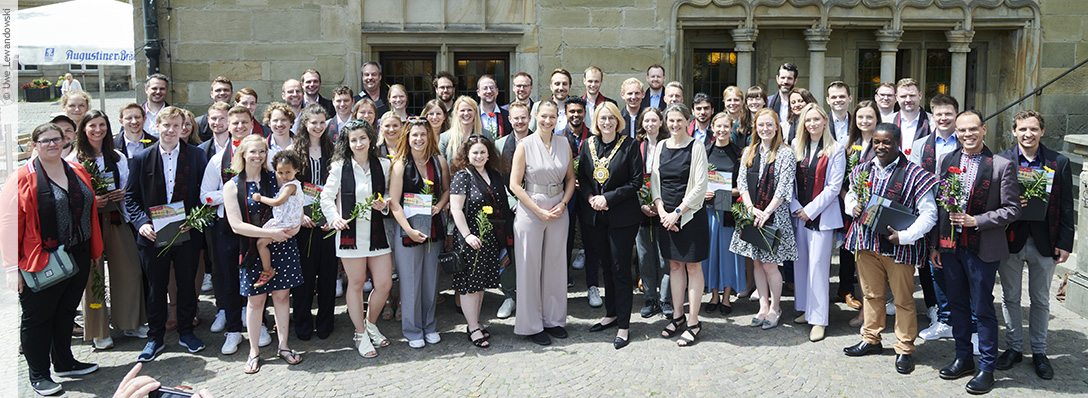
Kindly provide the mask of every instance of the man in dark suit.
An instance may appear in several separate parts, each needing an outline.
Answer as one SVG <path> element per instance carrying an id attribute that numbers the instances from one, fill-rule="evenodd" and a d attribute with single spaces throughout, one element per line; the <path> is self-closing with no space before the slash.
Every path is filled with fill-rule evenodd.
<path id="1" fill-rule="evenodd" d="M 524 102 L 529 109 L 534 109 L 534 101 L 530 98 L 533 88 L 533 79 L 531 75 L 525 72 L 519 72 L 512 80 L 512 87 L 511 92 L 515 95 L 511 102 Z M 509 104 L 503 105 L 503 109 L 508 110 Z M 450 105 L 452 107 L 452 101 Z"/>
<path id="2" fill-rule="evenodd" d="M 208 108 L 206 115 L 207 122 L 211 135 L 208 139 L 198 146 L 205 154 L 206 161 L 210 161 L 213 156 L 230 144 L 230 134 L 228 130 L 228 112 L 231 107 L 227 102 L 217 102 Z"/>
<path id="3" fill-rule="evenodd" d="M 585 101 L 585 108 L 586 120 L 593 120 L 592 116 L 594 111 L 597 107 L 605 102 L 610 102 L 616 105 L 616 101 L 607 97 L 600 93 L 600 88 L 603 82 L 603 73 L 597 66 L 590 66 L 584 71 L 583 78 L 583 83 L 586 87 L 586 91 L 581 98 Z"/>
<path id="4" fill-rule="evenodd" d="M 641 98 L 640 108 L 655 107 L 662 111 L 665 109 L 666 103 L 664 96 L 664 90 L 665 78 L 664 69 L 661 65 L 653 64 L 647 70 L 647 77 L 646 82 L 648 86 L 644 94 Z"/>
<path id="5" fill-rule="evenodd" d="M 693 119 L 687 128 L 687 133 L 705 146 L 710 145 L 715 138 L 710 125 L 714 110 L 710 100 L 709 96 L 704 93 L 696 93 L 693 99 Z"/>
<path id="6" fill-rule="evenodd" d="M 635 78 L 629 78 L 621 84 L 621 97 L 625 102 L 625 106 L 621 111 L 621 115 L 624 119 L 625 133 L 631 138 L 635 138 L 637 130 L 637 122 L 643 105 L 644 95 L 642 82 Z"/>
<path id="7" fill-rule="evenodd" d="M 496 102 L 498 93 L 498 89 L 494 78 L 490 75 L 483 75 L 477 81 L 477 93 L 479 100 L 480 120 L 484 132 L 488 133 L 493 140 L 500 138 L 509 134 L 512 130 L 507 111 L 500 108 Z"/>
<path id="8" fill-rule="evenodd" d="M 390 107 L 388 103 L 388 89 L 382 82 L 382 75 L 381 66 L 375 62 L 371 61 L 363 64 L 361 69 L 362 79 L 362 86 L 355 98 L 356 103 L 363 98 L 370 99 L 375 105 L 376 109 L 376 113 L 379 117 L 389 111 Z"/>
<path id="9" fill-rule="evenodd" d="M 219 76 L 212 82 L 211 86 L 210 97 L 212 98 L 213 104 L 217 102 L 223 102 L 229 104 L 232 100 L 233 95 L 232 82 L 225 77 Z M 195 121 L 198 134 L 201 141 L 208 141 L 213 136 L 213 132 L 208 120 L 208 115 L 205 114 L 197 117 Z"/>
<path id="10" fill-rule="evenodd" d="M 776 75 L 776 80 L 778 87 L 778 91 L 768 97 L 768 103 L 767 107 L 774 111 L 779 117 L 781 123 L 785 123 L 789 114 L 789 92 L 794 88 L 799 74 L 797 66 L 791 63 L 785 63 L 780 66 Z"/>
<path id="11" fill-rule="evenodd" d="M 999 272 L 1002 288 L 1007 350 L 997 359 L 996 368 L 1000 370 L 1010 369 L 1023 358 L 1023 337 L 1021 297 L 1023 270 L 1026 264 L 1029 274 L 1029 294 L 1031 305 L 1029 324 L 1031 335 L 1032 358 L 1037 376 L 1043 379 L 1053 379 L 1053 370 L 1046 355 L 1049 314 L 1049 294 L 1055 266 L 1068 260 L 1074 239 L 1072 176 L 1069 158 L 1042 145 L 1040 141 L 1045 132 L 1044 118 L 1037 111 L 1019 111 L 1014 117 L 1014 134 L 1018 145 L 1000 154 L 1020 167 L 1054 172 L 1053 187 L 1043 200 L 1046 204 L 1045 216 L 1039 221 L 1015 221 L 1006 229 L 1011 256 L 1000 263 Z"/>
<path id="12" fill-rule="evenodd" d="M 336 113 L 332 101 L 321 96 L 319 91 L 322 84 L 320 73 L 315 69 L 310 69 L 306 70 L 302 75 L 302 85 L 304 94 L 303 99 L 303 108 L 312 104 L 318 104 L 325 109 L 326 117 L 331 119 Z"/>
<path id="13" fill-rule="evenodd" d="M 435 76 L 432 83 L 437 99 L 442 102 L 444 110 L 447 116 L 452 114 L 453 110 L 454 98 L 456 91 L 457 79 L 455 75 L 447 71 L 440 71 Z"/>
<path id="14" fill-rule="evenodd" d="M 832 111 L 829 114 L 829 126 L 835 139 L 841 146 L 845 147 L 849 136 L 850 126 L 853 121 L 849 111 L 852 100 L 849 86 L 841 81 L 834 81 L 828 85 L 826 101 Z"/>
<path id="15" fill-rule="evenodd" d="M 943 268 L 951 312 L 951 322 L 956 345 L 956 360 L 939 371 L 941 379 L 955 379 L 974 374 L 966 386 L 967 391 L 974 394 L 983 394 L 991 390 L 995 380 L 993 374 L 997 353 L 997 322 L 993 304 L 994 298 L 992 292 L 999 263 L 1009 257 L 1009 246 L 1005 236 L 1005 227 L 1021 217 L 1020 194 L 1016 165 L 1005 157 L 995 156 L 983 143 L 986 132 L 981 113 L 975 110 L 966 110 L 956 117 L 956 133 L 962 147 L 944 158 L 938 171 L 943 181 L 957 174 L 967 200 L 961 211 L 951 213 L 942 207 L 930 241 L 930 259 L 936 267 Z M 972 304 L 977 317 L 978 343 L 981 357 L 976 371 L 973 355 L 971 322 Z M 938 204 L 944 201 L 937 197 Z"/>
<path id="16" fill-rule="evenodd" d="M 135 103 L 129 103 L 121 108 L 120 115 L 122 126 L 121 132 L 114 137 L 114 147 L 130 159 L 143 149 L 154 145 L 159 139 L 146 132 L 143 128 L 145 121 L 145 113 L 142 107 Z"/>
<path id="17" fill-rule="evenodd" d="M 921 106 L 922 100 L 917 81 L 911 78 L 905 78 L 898 81 L 896 87 L 896 99 L 900 108 L 892 122 L 901 128 L 903 132 L 903 147 L 909 147 L 916 139 L 928 136 L 932 131 L 930 116 Z"/>
<path id="18" fill-rule="evenodd" d="M 135 154 L 130 164 L 131 175 L 126 189 L 125 208 L 133 225 L 138 226 L 137 246 L 148 288 L 147 295 L 148 342 L 138 357 L 139 362 L 152 361 L 164 348 L 165 325 L 168 315 L 167 290 L 172 262 L 177 286 L 177 312 L 179 343 L 191 352 L 198 352 L 206 346 L 193 333 L 193 319 L 198 311 L 194 284 L 200 241 L 204 238 L 198 230 L 188 230 L 189 240 L 175 244 L 159 256 L 164 247 L 156 247 L 156 242 L 170 242 L 170 237 L 159 236 L 152 222 L 152 208 L 171 203 L 183 202 L 186 214 L 192 214 L 201 204 L 200 196 L 201 172 L 205 167 L 206 161 L 201 149 L 178 140 L 185 116 L 180 108 L 169 106 L 159 112 L 156 123 L 160 136 L 159 144 Z"/>

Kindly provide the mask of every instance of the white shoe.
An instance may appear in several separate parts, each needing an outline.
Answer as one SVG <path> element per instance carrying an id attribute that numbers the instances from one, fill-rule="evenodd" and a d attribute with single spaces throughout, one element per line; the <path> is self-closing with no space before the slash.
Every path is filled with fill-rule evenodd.
<path id="1" fill-rule="evenodd" d="M 112 337 L 108 336 L 102 339 L 94 338 L 93 341 L 94 349 L 99 350 L 106 350 L 114 347 L 114 343 Z"/>
<path id="2" fill-rule="evenodd" d="M 377 356 L 377 352 L 372 344 L 371 340 L 367 333 L 354 333 L 353 342 L 354 342 L 358 353 L 365 358 L 372 358 Z"/>
<path id="3" fill-rule="evenodd" d="M 222 332 L 225 328 L 225 321 L 226 323 L 225 314 L 225 310 L 219 310 L 212 324 L 211 323 L 210 331 L 213 333 L 218 333 Z"/>
<path id="4" fill-rule="evenodd" d="M 585 268 L 585 251 L 580 249 L 578 253 L 572 263 L 572 268 L 576 270 L 580 270 Z"/>
<path id="5" fill-rule="evenodd" d="M 213 286 L 211 276 L 210 274 L 205 274 L 201 286 L 201 291 L 204 292 L 208 292 L 213 290 Z"/>
<path id="6" fill-rule="evenodd" d="M 241 321 L 243 329 L 248 328 L 246 314 L 247 310 L 247 306 L 243 306 L 241 309 Z"/>
<path id="7" fill-rule="evenodd" d="M 376 324 L 371 323 L 367 320 L 364 320 L 367 333 L 372 343 L 376 347 L 385 347 L 390 344 L 389 340 L 383 335 L 381 333 Z"/>
<path id="8" fill-rule="evenodd" d="M 335 289 L 335 297 L 339 298 L 343 296 L 344 294 L 343 284 L 342 280 L 338 278 L 337 280 L 336 278 Z M 364 284 L 364 292 L 368 290 Z"/>
<path id="9" fill-rule="evenodd" d="M 599 288 L 595 286 L 591 286 L 588 290 L 588 294 L 589 304 L 591 307 L 596 308 L 603 306 L 603 300 L 602 300 L 599 292 Z"/>
<path id="10" fill-rule="evenodd" d="M 506 298 L 503 303 L 500 307 L 497 313 L 497 318 L 503 319 L 507 319 L 513 314 L 516 309 L 516 303 L 514 299 L 510 298 Z"/>
<path id="11" fill-rule="evenodd" d="M 931 324 L 938 322 L 938 307 L 936 305 L 929 307 L 927 310 L 927 316 L 928 318 L 931 322 Z"/>
<path id="12" fill-rule="evenodd" d="M 268 332 L 267 327 L 262 325 L 260 330 L 260 334 L 258 344 L 259 347 L 263 347 L 267 346 L 271 344 L 272 340 Z"/>
<path id="13" fill-rule="evenodd" d="M 412 348 L 416 349 L 423 348 L 425 345 L 425 340 L 420 339 L 422 340 L 409 340 L 408 345 Z"/>
<path id="14" fill-rule="evenodd" d="M 144 339 L 148 338 L 147 334 L 149 331 L 149 327 L 145 325 L 142 325 L 137 328 L 129 330 L 124 330 L 123 334 L 128 337 L 133 337 L 137 338 Z"/>
<path id="15" fill-rule="evenodd" d="M 971 343 L 973 347 L 973 355 L 978 356 L 982 355 L 981 354 L 979 348 L 979 337 L 978 333 L 972 333 L 971 338 Z"/>
<path id="16" fill-rule="evenodd" d="M 931 341 L 953 337 L 952 332 L 952 327 L 939 321 L 935 321 L 935 323 L 929 327 L 919 332 L 918 336 L 927 341 Z"/>
<path id="17" fill-rule="evenodd" d="M 754 302 L 759 301 L 760 296 L 758 292 L 758 290 L 753 290 L 750 296 L 749 295 L 749 300 L 750 302 Z"/>
<path id="18" fill-rule="evenodd" d="M 886 304 L 886 314 L 890 316 L 891 315 L 895 315 L 896 313 L 896 309 L 894 303 L 890 302 Z"/>
<path id="19" fill-rule="evenodd" d="M 441 339 L 440 335 L 436 332 L 431 332 L 433 333 L 429 333 L 425 334 L 424 339 L 426 343 L 431 344 L 435 344 L 440 343 Z"/>
<path id="20" fill-rule="evenodd" d="M 237 352 L 240 344 L 243 338 L 241 333 L 237 332 L 227 332 L 225 334 L 226 338 L 221 350 L 222 355 L 231 355 Z"/>

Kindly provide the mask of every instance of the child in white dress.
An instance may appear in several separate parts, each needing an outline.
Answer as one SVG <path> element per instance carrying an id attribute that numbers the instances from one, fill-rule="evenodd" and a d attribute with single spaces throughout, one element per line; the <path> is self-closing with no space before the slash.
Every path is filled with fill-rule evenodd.
<path id="1" fill-rule="evenodd" d="M 276 153 L 272 160 L 277 178 L 281 185 L 278 195 L 274 198 L 267 198 L 257 193 L 253 194 L 252 200 L 273 207 L 272 213 L 273 217 L 263 225 L 263 228 L 292 229 L 300 226 L 302 217 L 305 197 L 301 184 L 295 177 L 302 167 L 302 162 L 298 154 L 292 150 L 284 150 Z M 258 251 L 263 270 L 258 280 L 253 286 L 258 288 L 269 282 L 275 276 L 275 271 L 271 265 L 271 253 L 268 247 L 272 240 L 268 238 L 259 238 L 257 242 Z"/>

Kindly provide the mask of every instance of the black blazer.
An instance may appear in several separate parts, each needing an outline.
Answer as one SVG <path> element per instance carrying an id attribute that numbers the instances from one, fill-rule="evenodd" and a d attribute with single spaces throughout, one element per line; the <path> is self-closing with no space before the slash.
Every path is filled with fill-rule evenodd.
<path id="1" fill-rule="evenodd" d="M 625 125 L 625 134 L 629 136 L 629 138 L 636 138 L 637 133 L 638 129 L 637 123 L 639 115 L 644 108 L 649 105 L 642 105 L 639 109 L 634 116 L 632 121 L 632 116 L 628 111 L 626 106 L 621 108 L 621 116 L 623 117 Z"/>
<path id="2" fill-rule="evenodd" d="M 388 95 L 389 95 L 388 88 L 383 84 L 379 82 L 379 87 L 380 91 L 379 96 L 382 98 L 371 98 L 364 88 L 360 89 L 354 99 L 356 103 L 363 98 L 369 99 L 376 104 L 376 117 L 379 118 L 391 109 L 387 101 Z M 335 115 L 334 111 L 331 115 Z"/>
<path id="3" fill-rule="evenodd" d="M 205 114 L 198 116 L 195 121 L 196 125 L 195 128 L 202 142 L 208 141 L 213 135 L 207 120 L 207 114 Z"/>
<path id="4" fill-rule="evenodd" d="M 318 93 L 318 103 L 321 107 L 325 109 L 327 119 L 330 119 L 336 115 L 335 109 L 330 99 L 325 98 Z"/>
<path id="5" fill-rule="evenodd" d="M 642 184 L 644 163 L 635 139 L 626 138 L 608 166 L 610 177 L 602 187 L 592 176 L 594 168 L 589 144 L 583 142 L 579 157 L 579 170 L 575 171 L 580 185 L 579 196 L 579 208 L 583 222 L 595 227 L 600 222 L 606 222 L 609 227 L 622 227 L 639 224 L 645 218 L 641 211 L 637 193 Z M 588 198 L 595 195 L 604 195 L 610 210 L 596 211 L 588 204 Z M 603 153 L 602 158 L 611 153 L 611 147 L 606 151 L 604 146 L 597 144 L 597 150 Z M 600 144 L 600 138 L 592 135 L 587 140 L 594 140 Z"/>
<path id="6" fill-rule="evenodd" d="M 124 140 L 124 131 L 122 127 L 120 132 L 114 137 L 114 145 L 115 149 L 119 150 L 124 154 L 130 159 L 137 154 L 129 154 L 127 151 L 127 147 Z M 145 130 L 141 139 L 148 139 L 152 142 L 143 144 L 143 148 L 147 148 L 157 143 L 158 138 L 149 134 Z"/>
<path id="7" fill-rule="evenodd" d="M 216 153 L 218 153 L 218 149 L 215 145 L 214 139 L 210 139 L 202 142 L 198 147 L 200 149 L 204 152 L 205 156 L 205 161 L 210 162 L 211 158 L 215 156 Z"/>
<path id="8" fill-rule="evenodd" d="M 650 106 L 651 94 L 651 89 L 647 89 L 644 94 L 640 107 L 640 109 L 645 108 Z M 657 108 L 662 111 L 664 111 L 665 107 L 664 91 L 664 87 L 662 87 L 662 97 L 658 104 Z"/>
<path id="9" fill-rule="evenodd" d="M 492 138 L 494 141 L 513 132 L 513 127 L 509 120 L 508 110 L 500 107 L 496 105 L 495 112 L 497 120 L 496 126 L 497 130 Z M 482 121 L 482 109 L 481 111 L 481 123 Z"/>
<path id="10" fill-rule="evenodd" d="M 768 96 L 768 100 L 767 107 L 773 111 L 778 114 L 781 106 L 781 99 L 779 91 L 775 91 L 772 95 Z M 780 119 L 782 118 L 782 115 L 778 115 Z"/>
<path id="11" fill-rule="evenodd" d="M 145 192 L 152 190 L 161 190 L 165 192 L 165 186 L 150 186 L 154 180 L 152 175 L 144 171 L 151 153 L 158 150 L 156 146 L 142 151 L 130 159 L 130 177 L 126 188 L 125 203 L 125 209 L 134 226 L 138 228 L 151 222 L 149 207 L 167 204 L 165 203 L 150 203 L 152 200 L 145 200 Z M 189 194 L 183 199 L 187 211 L 191 211 L 201 205 L 200 191 L 203 175 L 207 162 L 203 151 L 195 146 L 185 143 L 179 143 L 180 151 L 188 151 L 188 173 L 185 172 L 186 166 L 179 164 L 177 172 L 180 178 L 188 178 Z M 154 243 L 141 235 L 137 234 L 137 245 L 141 247 L 151 247 Z M 193 230 L 190 234 L 199 232 Z"/>
<path id="12" fill-rule="evenodd" d="M 1026 243 L 1028 236 L 1032 237 L 1040 255 L 1044 257 L 1054 257 L 1054 249 L 1057 248 L 1072 252 L 1074 237 L 1074 225 L 1072 179 L 1072 175 L 1069 158 L 1040 144 L 1039 155 L 1044 165 L 1051 163 L 1056 163 L 1054 189 L 1058 190 L 1058 201 L 1049 201 L 1048 206 L 1048 217 L 1043 221 L 1015 221 L 1008 226 L 1007 231 L 1010 253 L 1019 253 Z M 1019 167 L 1019 151 L 1015 146 L 998 155 L 1010 160 L 1015 166 Z M 1057 223 L 1057 239 L 1052 239 L 1049 228 L 1053 223 Z M 1049 218 L 1050 209 L 1057 207 L 1058 221 Z"/>

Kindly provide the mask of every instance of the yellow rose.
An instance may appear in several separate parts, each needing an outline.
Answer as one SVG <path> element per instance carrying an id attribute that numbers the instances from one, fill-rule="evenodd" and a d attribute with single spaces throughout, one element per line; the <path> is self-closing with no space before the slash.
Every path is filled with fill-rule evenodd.
<path id="1" fill-rule="evenodd" d="M 382 201 L 384 200 L 382 194 L 380 193 L 377 194 L 377 199 L 378 201 Z"/>
<path id="2" fill-rule="evenodd" d="M 1046 166 L 1044 166 L 1045 171 L 1052 173 L 1056 171 Z"/>
<path id="3" fill-rule="evenodd" d="M 482 209 L 483 213 L 484 213 L 489 215 L 493 213 L 493 208 L 490 206 L 483 206 Z"/>
<path id="4" fill-rule="evenodd" d="M 394 159 L 394 155 L 393 154 L 389 154 L 385 156 L 389 157 L 387 158 Z"/>
<path id="5" fill-rule="evenodd" d="M 852 148 L 853 149 L 856 151 L 860 151 L 863 150 L 863 147 L 859 145 L 853 145 Z"/>
<path id="6" fill-rule="evenodd" d="M 424 179 L 425 184 L 430 185 L 428 186 L 434 185 L 434 182 L 430 180 L 426 179 Z"/>
<path id="7" fill-rule="evenodd" d="M 142 139 L 138 141 L 141 143 L 146 144 L 152 143 L 150 139 Z"/>

